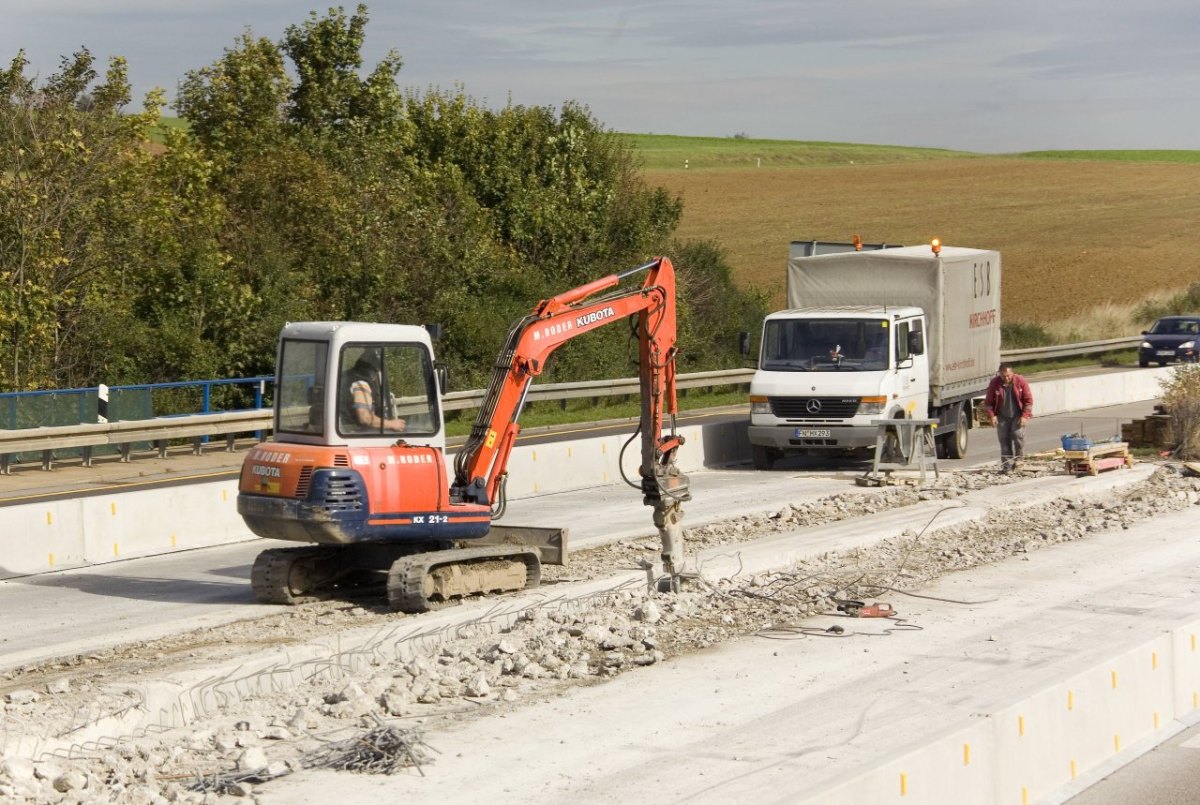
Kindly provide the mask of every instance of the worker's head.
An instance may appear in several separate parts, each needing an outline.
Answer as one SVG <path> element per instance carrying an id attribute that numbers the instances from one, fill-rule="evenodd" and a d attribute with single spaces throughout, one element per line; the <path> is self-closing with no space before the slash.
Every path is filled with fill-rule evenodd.
<path id="1" fill-rule="evenodd" d="M 999 366 L 998 375 L 1004 384 L 1008 385 L 1013 382 L 1014 372 L 1011 364 L 1007 363 L 1003 363 Z"/>
<path id="2" fill-rule="evenodd" d="M 377 373 L 380 368 L 380 351 L 376 348 L 368 348 L 363 350 L 354 365 L 355 369 L 361 372 L 368 373 Z"/>

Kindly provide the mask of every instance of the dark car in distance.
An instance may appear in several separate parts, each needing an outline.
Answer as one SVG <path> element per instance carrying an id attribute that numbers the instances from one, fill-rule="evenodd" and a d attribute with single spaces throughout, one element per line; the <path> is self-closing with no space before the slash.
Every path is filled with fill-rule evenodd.
<path id="1" fill-rule="evenodd" d="M 1161 366 L 1175 361 L 1186 362 L 1196 362 L 1200 353 L 1200 314 L 1194 315 L 1169 316 L 1158 319 L 1150 329 L 1142 333 L 1144 338 L 1138 350 L 1138 363 L 1142 368 L 1153 362 Z"/>

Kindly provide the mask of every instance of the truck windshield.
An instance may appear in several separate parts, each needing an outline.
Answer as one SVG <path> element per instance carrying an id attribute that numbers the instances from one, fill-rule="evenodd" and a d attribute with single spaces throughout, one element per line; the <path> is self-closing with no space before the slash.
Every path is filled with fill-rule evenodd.
<path id="1" fill-rule="evenodd" d="M 875 319 L 829 319 L 825 318 L 803 319 L 773 319 L 766 323 L 763 339 L 761 369 L 769 371 L 875 371 L 888 369 L 889 324 L 887 320 Z"/>

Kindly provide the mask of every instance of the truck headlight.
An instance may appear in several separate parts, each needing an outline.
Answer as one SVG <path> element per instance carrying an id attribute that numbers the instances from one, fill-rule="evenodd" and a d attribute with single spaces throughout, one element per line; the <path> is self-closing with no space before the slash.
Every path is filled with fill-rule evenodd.
<path id="1" fill-rule="evenodd" d="M 750 414 L 766 414 L 768 415 L 772 413 L 769 398 L 765 396 L 755 395 L 750 395 Z"/>
<path id="2" fill-rule="evenodd" d="M 858 410 L 858 414 L 878 414 L 882 413 L 887 402 L 887 396 L 876 396 L 874 397 L 865 397 L 861 398 Z"/>
<path id="3" fill-rule="evenodd" d="M 1151 349 L 1152 345 L 1147 341 L 1143 341 L 1140 346 L 1143 349 Z"/>
<path id="4" fill-rule="evenodd" d="M 1185 349 L 1190 350 L 1195 349 L 1195 340 L 1185 342 L 1179 345 L 1178 349 Z"/>

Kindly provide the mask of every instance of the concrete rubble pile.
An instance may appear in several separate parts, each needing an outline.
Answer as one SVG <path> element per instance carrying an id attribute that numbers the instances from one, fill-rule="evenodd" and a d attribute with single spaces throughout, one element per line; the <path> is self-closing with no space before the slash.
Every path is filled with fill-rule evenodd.
<path id="1" fill-rule="evenodd" d="M 324 677 L 269 694 L 243 697 L 184 727 L 93 742 L 64 753 L 26 757 L 7 754 L 0 763 L 0 801 L 40 803 L 194 803 L 244 800 L 271 779 L 308 767 L 334 743 L 388 728 L 404 731 L 418 745 L 422 728 L 500 713 L 533 698 L 546 698 L 572 685 L 591 684 L 704 647 L 796 625 L 813 614 L 832 612 L 845 600 L 877 598 L 901 590 L 914 590 L 943 574 L 1022 555 L 1044 546 L 1080 539 L 1200 503 L 1200 480 L 1166 464 L 1146 480 L 1100 500 L 1068 499 L 996 512 L 984 521 L 939 529 L 916 529 L 868 548 L 817 557 L 783 571 L 734 578 L 697 580 L 679 594 L 661 594 L 644 585 L 615 589 L 589 599 L 527 609 L 499 633 L 485 623 L 460 628 L 437 648 L 406 661 L 382 662 L 332 681 Z M 933 487 L 848 494 L 691 530 L 687 537 L 692 548 L 725 545 L 923 501 L 946 500 L 949 505 L 969 491 L 1012 481 L 1010 477 L 985 472 L 946 474 Z M 8 688 L 1 737 L 22 730 L 60 738 L 90 720 L 99 694 L 108 713 L 141 706 L 135 690 L 122 687 L 111 670 L 108 677 L 81 668 L 75 678 Z M 580 554 L 570 574 L 596 577 L 613 569 L 614 554 L 651 558 L 658 543 L 639 539 Z M 435 746 L 398 773 L 418 773 L 420 762 L 437 762 Z M 1027 465 L 1023 478 L 1052 473 L 1058 467 Z M 364 609 L 341 604 L 343 611 L 369 616 Z"/>

